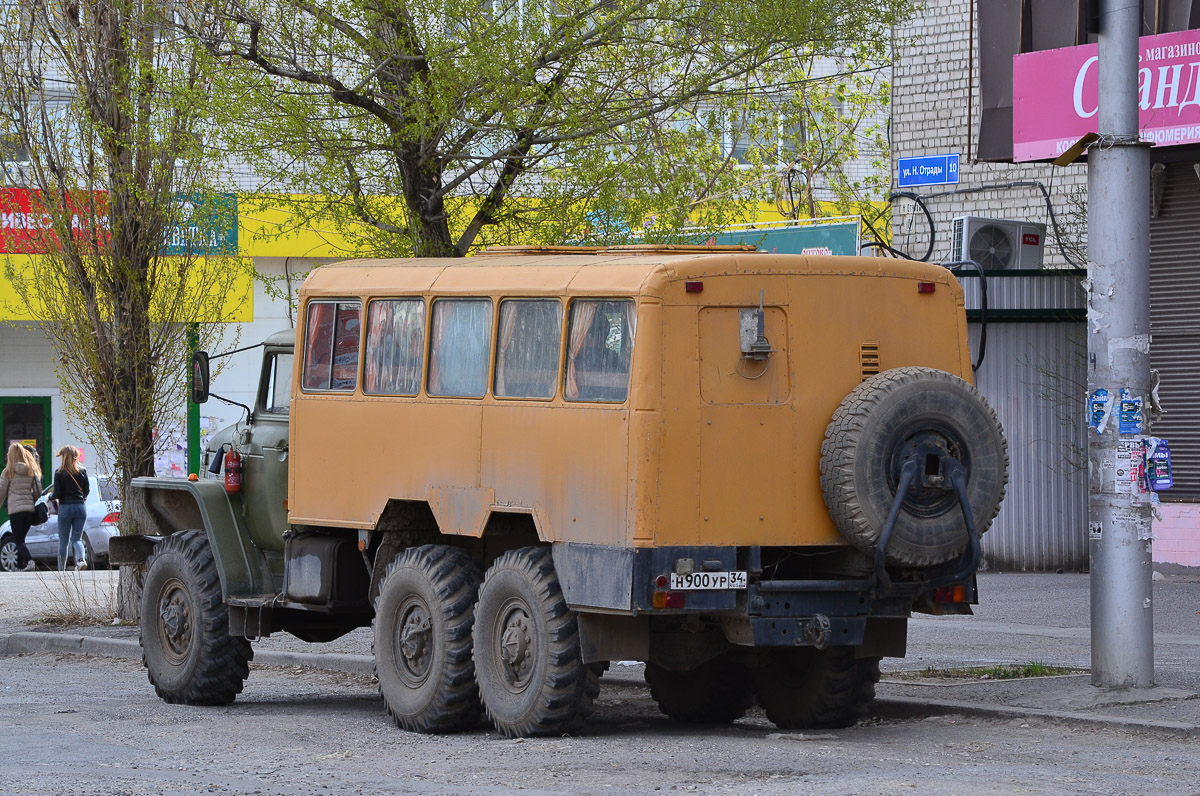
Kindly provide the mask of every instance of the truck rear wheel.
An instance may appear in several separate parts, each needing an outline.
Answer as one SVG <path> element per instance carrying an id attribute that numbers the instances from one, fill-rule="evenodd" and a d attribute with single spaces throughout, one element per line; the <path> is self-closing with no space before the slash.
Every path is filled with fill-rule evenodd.
<path id="1" fill-rule="evenodd" d="M 754 690 L 745 666 L 725 658 L 717 657 L 690 671 L 674 672 L 649 662 L 645 666 L 645 680 L 649 684 L 651 695 L 662 713 L 674 720 L 682 722 L 727 724 L 742 718 L 754 703 Z"/>
<path id="2" fill-rule="evenodd" d="M 915 456 L 923 474 L 909 490 L 893 530 L 887 552 L 889 563 L 929 567 L 949 560 L 966 548 L 968 538 L 959 501 L 947 477 L 937 484 L 924 476 L 937 469 L 936 451 L 957 459 L 966 471 L 968 498 L 978 534 L 985 532 L 997 514 L 1006 489 L 1008 454 L 1002 428 L 993 410 L 973 386 L 950 373 L 923 367 L 904 367 L 878 374 L 861 383 L 845 398 L 829 424 L 821 451 L 820 480 L 825 502 L 838 529 L 848 540 L 869 554 L 874 552 L 895 498 L 902 465 Z"/>
<path id="3" fill-rule="evenodd" d="M 576 616 L 565 601 L 548 548 L 528 547 L 504 553 L 486 573 L 475 612 L 475 659 L 476 677 L 485 709 L 499 732 L 509 737 L 557 734 L 579 730 L 591 713 L 600 686 L 595 668 L 582 662 Z"/>
<path id="4" fill-rule="evenodd" d="M 377 599 L 373 631 L 375 667 L 381 695 L 389 713 L 400 728 L 420 732 L 448 732 L 471 728 L 480 721 L 481 708 L 472 655 L 472 611 L 482 578 L 477 563 L 464 551 L 448 546 L 426 545 L 405 550 L 389 565 Z"/>
<path id="5" fill-rule="evenodd" d="M 202 530 L 187 530 L 172 535 L 159 543 L 148 562 L 141 605 L 140 639 L 149 679 L 160 698 L 169 703 L 195 705 L 222 705 L 232 703 L 248 678 L 253 651 L 249 640 L 228 635 L 228 610 L 223 601 L 220 580 L 206 533 Z"/>
<path id="6" fill-rule="evenodd" d="M 756 683 L 758 699 L 768 718 L 781 729 L 830 728 L 848 727 L 865 715 L 874 697 L 874 688 L 880 677 L 879 657 L 855 658 L 853 648 L 834 647 L 822 650 L 811 648 L 791 648 L 771 650 L 768 664 L 757 672 Z"/>

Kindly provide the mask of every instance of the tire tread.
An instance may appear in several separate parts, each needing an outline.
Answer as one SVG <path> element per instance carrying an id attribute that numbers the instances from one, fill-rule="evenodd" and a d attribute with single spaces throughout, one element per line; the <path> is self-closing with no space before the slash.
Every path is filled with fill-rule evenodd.
<path id="1" fill-rule="evenodd" d="M 518 737 L 574 733 L 583 727 L 594 708 L 594 701 L 601 690 L 597 668 L 582 662 L 577 621 L 574 612 L 568 607 L 556 574 L 549 547 L 527 547 L 506 552 L 490 568 L 480 592 L 480 606 L 487 597 L 489 579 L 497 572 L 508 569 L 517 572 L 531 586 L 540 603 L 529 607 L 541 612 L 546 622 L 545 636 L 547 667 L 543 683 L 530 685 L 541 689 L 535 706 L 526 716 L 516 719 L 499 715 L 488 699 L 489 677 L 496 676 L 489 671 L 491 651 L 476 647 L 477 657 L 484 656 L 482 666 L 477 662 L 476 675 L 487 714 L 499 732 L 508 737 Z"/>
<path id="2" fill-rule="evenodd" d="M 684 672 L 671 672 L 651 662 L 646 662 L 644 677 L 650 688 L 650 694 L 662 713 L 676 721 L 694 723 L 729 724 L 744 716 L 754 703 L 754 691 L 745 667 L 718 658 L 708 661 L 695 669 Z"/>
<path id="3" fill-rule="evenodd" d="M 376 677 L 379 682 L 379 692 L 388 713 L 398 727 L 415 732 L 434 733 L 462 731 L 478 724 L 481 711 L 478 687 L 475 681 L 473 649 L 473 608 L 482 578 L 478 565 L 465 551 L 450 546 L 429 544 L 405 549 L 388 566 L 375 604 L 377 617 L 373 620 L 372 650 Z M 378 611 L 380 600 L 390 578 L 402 567 L 413 567 L 427 576 L 436 593 L 442 597 L 441 606 L 430 606 L 432 611 L 440 607 L 445 624 L 445 666 L 442 671 L 429 674 L 440 679 L 439 693 L 427 712 L 416 716 L 406 716 L 399 712 L 388 698 L 383 679 L 378 677 L 378 657 L 374 654 L 380 629 Z"/>
<path id="4" fill-rule="evenodd" d="M 228 635 L 228 610 L 223 600 L 219 574 L 205 531 L 193 529 L 179 532 L 168 537 L 158 545 L 147 566 L 147 578 L 153 570 L 156 561 L 175 555 L 181 557 L 192 579 L 191 587 L 196 590 L 201 613 L 195 620 L 200 648 L 194 672 L 185 685 L 175 689 L 165 687 L 156 679 L 155 668 L 147 651 L 144 626 L 147 621 L 154 621 L 158 613 L 147 603 L 156 597 L 145 591 L 139 636 L 149 679 L 159 697 L 169 704 L 183 704 L 199 706 L 216 706 L 230 704 L 242 690 L 249 675 L 249 663 L 254 656 L 250 640 Z"/>
<path id="5" fill-rule="evenodd" d="M 855 658 L 853 648 L 838 647 L 822 650 L 803 650 L 813 658 L 807 676 L 801 685 L 780 676 L 777 664 L 770 665 L 759 674 L 758 698 L 768 719 L 781 729 L 822 729 L 850 727 L 867 714 L 875 695 L 875 686 L 880 678 L 879 657 Z M 790 655 L 801 651 L 796 650 L 779 651 Z"/>

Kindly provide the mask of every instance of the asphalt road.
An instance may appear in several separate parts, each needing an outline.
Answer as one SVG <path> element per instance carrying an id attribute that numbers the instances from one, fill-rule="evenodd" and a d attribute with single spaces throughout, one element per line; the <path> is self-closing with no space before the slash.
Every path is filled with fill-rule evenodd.
<path id="1" fill-rule="evenodd" d="M 564 793 L 593 794 L 683 792 L 734 794 L 867 793 L 979 794 L 1194 793 L 1200 772 L 1194 741 L 1098 729 L 1084 730 L 1036 720 L 991 720 L 936 716 L 919 720 L 872 719 L 849 730 L 781 734 L 757 712 L 728 727 L 674 724 L 658 713 L 643 686 L 607 681 L 587 731 L 578 737 L 508 740 L 487 729 L 441 737 L 402 732 L 390 724 L 370 679 L 305 669 L 257 667 L 236 703 L 224 708 L 198 708 L 165 704 L 156 698 L 141 667 L 130 660 L 44 655 L 9 656 L 0 663 L 0 740 L 6 753 L 0 776 L 0 793 L 143 796 L 150 794 L 417 794 Z"/>
<path id="2" fill-rule="evenodd" d="M 416 736 L 391 726 L 370 678 L 301 668 L 255 666 L 244 692 L 229 708 L 200 708 L 166 705 L 155 696 L 140 665 L 129 660 L 42 654 L 0 658 L 0 749 L 0 794 L 125 794 L 494 793 L 520 790 L 536 793 L 652 793 L 664 791 L 746 794 L 850 792 L 879 793 L 1197 793 L 1200 765 L 1194 741 L 1120 730 L 1072 727 L 1040 719 L 988 719 L 936 715 L 918 720 L 873 718 L 851 729 L 816 733 L 780 733 L 757 711 L 729 727 L 696 727 L 673 723 L 658 713 L 634 668 L 615 667 L 604 683 L 595 716 L 581 737 L 509 741 L 486 728 L 452 736 Z M 1088 576 L 988 574 L 980 576 L 981 603 L 974 617 L 917 617 L 911 624 L 908 658 L 885 660 L 885 670 L 1029 661 L 1086 667 L 1089 659 Z M 1160 684 L 1200 690 L 1200 576 L 1170 576 L 1155 584 L 1156 670 Z M 52 574 L 0 576 L 0 633 L 29 629 L 28 620 L 52 611 L 66 589 L 102 600 L 111 580 L 107 572 L 67 575 L 70 586 Z M 255 643 L 258 650 L 369 654 L 370 631 L 361 630 L 330 644 L 306 644 L 284 634 Z M 68 633 L 136 638 L 136 627 L 68 628 Z"/>

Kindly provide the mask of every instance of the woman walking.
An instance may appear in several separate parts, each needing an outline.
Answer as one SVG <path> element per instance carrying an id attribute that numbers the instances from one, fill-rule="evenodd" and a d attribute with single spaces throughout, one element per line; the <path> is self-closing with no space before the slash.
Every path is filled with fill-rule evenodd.
<path id="1" fill-rule="evenodd" d="M 32 570 L 36 568 L 25 543 L 26 536 L 34 521 L 34 507 L 41 490 L 41 472 L 36 456 L 19 443 L 13 442 L 7 452 L 6 465 L 0 475 L 0 503 L 6 500 L 11 522 L 11 530 L 17 553 L 16 570 Z"/>
<path id="2" fill-rule="evenodd" d="M 68 556 L 68 547 L 73 546 L 75 552 L 76 570 L 86 570 L 88 565 L 81 537 L 84 524 L 87 518 L 86 501 L 90 489 L 87 471 L 78 465 L 79 450 L 72 446 L 64 446 L 56 455 L 62 459 L 62 465 L 55 473 L 51 498 L 58 501 L 58 520 L 59 540 L 58 567 L 59 571 L 65 570 Z"/>

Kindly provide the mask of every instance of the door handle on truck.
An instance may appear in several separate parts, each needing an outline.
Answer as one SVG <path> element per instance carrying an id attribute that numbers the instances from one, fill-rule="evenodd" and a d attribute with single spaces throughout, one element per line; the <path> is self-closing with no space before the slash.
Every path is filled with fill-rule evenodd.
<path id="1" fill-rule="evenodd" d="M 276 453 L 280 462 L 286 461 L 288 454 L 288 442 L 284 439 L 278 446 L 272 447 L 268 447 L 264 446 L 262 450 L 265 453 L 269 451 Z"/>

